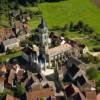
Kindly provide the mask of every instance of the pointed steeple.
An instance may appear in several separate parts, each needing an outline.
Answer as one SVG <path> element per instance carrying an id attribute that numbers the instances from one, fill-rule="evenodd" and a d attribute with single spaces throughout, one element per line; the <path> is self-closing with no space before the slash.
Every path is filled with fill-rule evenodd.
<path id="1" fill-rule="evenodd" d="M 38 27 L 40 28 L 44 28 L 48 26 L 47 25 L 42 16 L 41 21 L 41 22 Z"/>

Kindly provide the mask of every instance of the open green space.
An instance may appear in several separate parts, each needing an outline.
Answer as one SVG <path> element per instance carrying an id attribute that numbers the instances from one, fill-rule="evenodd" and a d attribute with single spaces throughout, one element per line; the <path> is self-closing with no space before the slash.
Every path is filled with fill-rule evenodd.
<path id="1" fill-rule="evenodd" d="M 65 1 L 55 2 L 49 3 L 45 3 L 39 4 L 39 9 L 43 12 L 43 16 L 44 16 L 46 21 L 47 21 L 49 28 L 53 27 L 54 26 L 62 26 L 67 23 L 68 25 L 71 21 L 76 22 L 78 21 L 81 20 L 86 23 L 90 25 L 92 27 L 98 32 L 100 32 L 100 22 L 99 24 L 100 18 L 100 9 L 98 7 L 97 8 L 95 4 L 92 4 L 94 3 L 90 1 L 92 0 L 63 0 Z"/>
<path id="2" fill-rule="evenodd" d="M 21 51 L 17 51 L 17 52 L 11 54 L 0 56 L 0 62 L 4 62 L 9 60 L 15 57 L 22 55 L 22 52 Z"/>
<path id="3" fill-rule="evenodd" d="M 89 79 L 93 80 L 100 81 L 100 72 L 97 68 L 93 67 L 92 67 L 87 70 L 87 74 L 89 78 Z"/>

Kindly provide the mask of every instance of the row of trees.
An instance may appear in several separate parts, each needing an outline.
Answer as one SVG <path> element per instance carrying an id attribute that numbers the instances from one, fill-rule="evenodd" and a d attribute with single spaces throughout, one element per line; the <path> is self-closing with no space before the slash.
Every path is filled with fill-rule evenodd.
<path id="1" fill-rule="evenodd" d="M 93 33 L 94 32 L 93 28 L 88 25 L 89 24 L 84 24 L 83 21 L 79 21 L 79 22 L 75 24 L 72 22 L 71 22 L 69 27 L 69 31 L 78 31 L 80 33 Z"/>
<path id="2" fill-rule="evenodd" d="M 53 2 L 62 1 L 60 0 L 0 0 L 0 4 L 1 2 L 0 8 L 4 8 L 4 5 L 7 5 L 7 4 L 11 6 L 12 5 L 13 6 L 14 5 L 18 5 L 16 4 L 20 5 L 18 4 L 23 5 L 25 6 L 29 4 L 32 5 L 33 5 L 37 3 L 48 2 Z M 6 7 L 7 6 L 5 6 L 5 7 Z"/>

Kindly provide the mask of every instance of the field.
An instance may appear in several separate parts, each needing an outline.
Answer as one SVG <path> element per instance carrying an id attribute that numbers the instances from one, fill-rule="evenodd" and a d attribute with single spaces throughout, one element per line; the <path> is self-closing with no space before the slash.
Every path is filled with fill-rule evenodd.
<path id="1" fill-rule="evenodd" d="M 54 26 L 62 26 L 67 23 L 68 25 L 71 21 L 76 22 L 78 21 L 81 20 L 90 25 L 96 32 L 100 32 L 100 22 L 99 24 L 100 18 L 100 9 L 91 1 L 93 0 L 65 0 L 63 1 L 57 2 L 47 3 L 43 3 L 39 5 L 39 9 L 43 12 L 43 15 L 48 24 L 49 28 L 52 28 Z"/>
<path id="2" fill-rule="evenodd" d="M 95 30 L 95 33 L 98 33 L 98 37 L 100 37 L 100 22 L 99 24 L 100 18 L 100 9 L 97 4 L 99 2 L 100 2 L 99 0 L 63 0 L 65 1 L 56 2 L 52 2 L 42 3 L 38 5 L 38 9 L 42 11 L 44 19 L 45 19 L 49 28 L 50 29 L 56 26 L 62 27 L 66 24 L 69 24 L 72 20 L 75 23 L 79 21 L 80 20 L 81 20 L 85 23 L 87 24 Z M 97 48 L 99 47 L 100 48 L 99 42 L 95 40 L 78 40 L 83 43 L 84 43 L 89 46 L 89 48 L 97 47 Z M 82 37 L 86 36 L 84 34 L 80 34 L 76 32 L 70 33 L 72 32 L 65 32 L 66 36 L 70 38 Z M 32 28 L 36 28 L 36 27 L 39 23 L 39 19 L 35 19 L 37 20 L 30 21 L 30 26 L 31 24 Z M 34 7 L 30 8 L 30 9 L 34 9 L 32 8 Z"/>
<path id="3" fill-rule="evenodd" d="M 11 54 L 0 56 L 0 62 L 5 62 L 15 57 L 23 55 L 22 54 L 22 52 L 21 51 L 17 51 L 17 52 Z"/>

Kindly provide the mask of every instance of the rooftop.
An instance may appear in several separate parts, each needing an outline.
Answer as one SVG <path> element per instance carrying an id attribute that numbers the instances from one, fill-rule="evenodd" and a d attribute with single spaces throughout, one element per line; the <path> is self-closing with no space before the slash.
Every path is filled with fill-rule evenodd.
<path id="1" fill-rule="evenodd" d="M 79 91 L 79 90 L 75 85 L 71 84 L 67 85 L 66 84 L 65 89 L 66 95 L 69 97 L 75 93 L 78 93 Z"/>
<path id="2" fill-rule="evenodd" d="M 3 42 L 4 47 L 5 46 L 13 44 L 18 42 L 20 41 L 16 38 L 10 38 L 12 39 L 8 39 L 4 41 Z"/>
<path id="3" fill-rule="evenodd" d="M 72 67 L 70 67 L 68 71 L 69 73 L 69 75 L 70 73 L 73 78 L 75 75 L 79 70 L 79 68 L 74 64 L 73 63 Z"/>
<path id="4" fill-rule="evenodd" d="M 5 81 L 5 78 L 1 77 L 0 78 L 0 83 Z"/>
<path id="5" fill-rule="evenodd" d="M 15 35 L 12 30 L 13 29 L 7 28 L 0 28 L 0 42 L 5 41 L 3 40 L 7 39 L 11 37 L 15 37 Z M 2 36 L 2 34 L 3 34 L 3 35 Z"/>
<path id="6" fill-rule="evenodd" d="M 53 48 L 48 49 L 48 50 L 47 54 L 51 56 L 54 55 L 56 55 L 63 52 L 67 52 L 66 51 L 71 49 L 71 46 L 70 45 L 66 43 L 67 44 L 63 44 Z"/>
<path id="7" fill-rule="evenodd" d="M 87 91 L 86 94 L 86 99 L 89 100 L 97 100 L 96 97 L 96 91 Z"/>
<path id="8" fill-rule="evenodd" d="M 23 52 L 27 54 L 27 55 L 36 54 L 36 52 L 32 49 L 33 48 L 27 47 L 23 49 Z"/>
<path id="9" fill-rule="evenodd" d="M 50 87 L 48 88 L 44 88 L 30 92 L 27 93 L 27 100 L 36 100 L 33 98 L 41 97 L 54 96 L 54 92 L 52 88 Z"/>
<path id="10" fill-rule="evenodd" d="M 43 18 L 41 18 L 41 22 L 39 26 L 37 27 L 42 28 L 48 27 L 47 26 Z"/>
<path id="11" fill-rule="evenodd" d="M 81 86 L 85 84 L 86 82 L 86 81 L 83 75 L 82 75 L 76 79 L 77 81 L 77 83 L 78 81 Z"/>
<path id="12" fill-rule="evenodd" d="M 12 96 L 8 94 L 7 93 L 6 98 L 5 100 L 21 100 L 16 97 Z"/>

